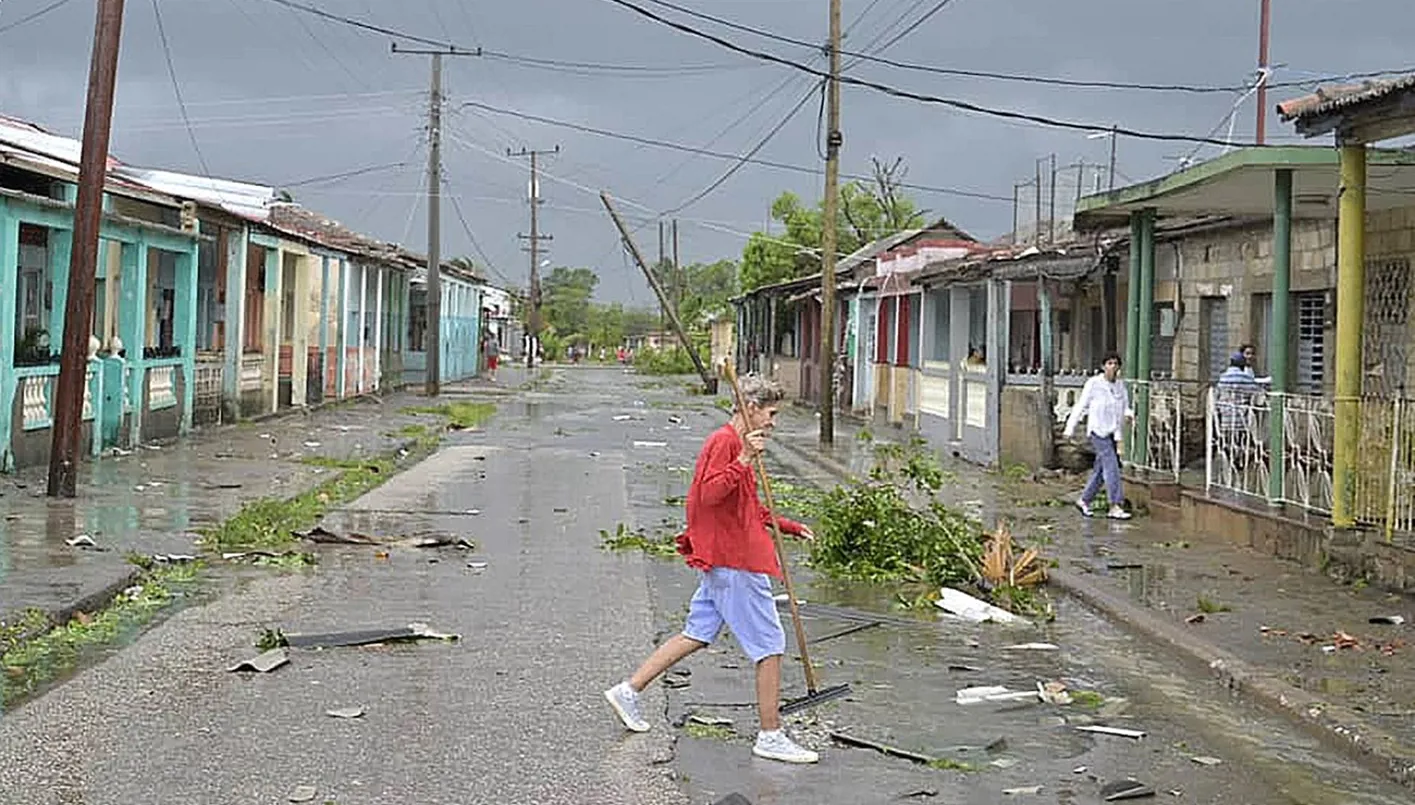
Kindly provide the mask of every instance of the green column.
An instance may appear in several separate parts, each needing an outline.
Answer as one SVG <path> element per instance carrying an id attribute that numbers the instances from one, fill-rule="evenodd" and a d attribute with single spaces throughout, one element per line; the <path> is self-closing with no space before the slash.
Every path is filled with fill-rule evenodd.
<path id="1" fill-rule="evenodd" d="M 346 382 L 346 368 L 348 341 L 348 294 L 347 279 L 348 271 L 346 259 L 340 258 L 338 265 L 338 311 L 337 315 L 338 327 L 338 352 L 336 358 L 336 396 L 342 400 L 347 394 Z"/>
<path id="2" fill-rule="evenodd" d="M 180 348 L 181 370 L 184 381 L 182 391 L 180 433 L 186 435 L 192 430 L 195 389 L 197 328 L 197 308 L 199 277 L 199 251 L 198 241 L 194 239 L 187 251 L 176 255 L 175 266 L 175 297 L 174 326 L 175 342 Z M 196 231 L 199 236 L 201 226 L 198 222 Z"/>
<path id="3" fill-rule="evenodd" d="M 1138 293 L 1137 329 L 1136 338 L 1138 345 L 1135 375 L 1138 379 L 1135 410 L 1136 414 L 1136 425 L 1134 443 L 1131 448 L 1131 461 L 1143 461 L 1148 453 L 1148 429 L 1150 409 L 1150 388 L 1149 384 L 1153 346 L 1151 335 L 1153 314 L 1155 246 L 1155 209 L 1146 209 L 1141 214 L 1140 279 Z"/>
<path id="4" fill-rule="evenodd" d="M 141 443 L 141 430 L 145 400 L 144 388 L 145 370 L 144 350 L 146 338 L 147 298 L 149 247 L 145 239 L 140 238 L 136 243 L 122 245 L 121 299 L 118 330 L 126 353 L 126 393 L 121 396 L 123 410 L 131 412 L 129 431 L 129 447 L 135 447 Z"/>
<path id="5" fill-rule="evenodd" d="M 268 414 L 278 411 L 280 379 L 279 364 L 280 358 L 283 316 L 283 261 L 280 249 L 267 246 L 264 251 L 265 263 L 265 323 L 265 375 L 270 379 Z"/>
<path id="6" fill-rule="evenodd" d="M 321 257 L 321 294 L 319 324 L 319 351 L 320 383 L 318 399 L 324 401 L 327 384 L 329 336 L 329 330 L 330 266 L 331 258 L 326 255 Z"/>
<path id="7" fill-rule="evenodd" d="M 1123 377 L 1130 379 L 1137 378 L 1139 339 L 1139 304 L 1142 242 L 1143 238 L 1142 213 L 1134 211 L 1131 215 L 1130 230 L 1130 258 L 1127 279 L 1127 309 Z"/>
<path id="8" fill-rule="evenodd" d="M 1268 494 L 1270 505 L 1280 505 L 1285 485 L 1284 423 L 1285 396 L 1288 390 L 1289 360 L 1288 350 L 1289 340 L 1293 173 L 1291 169 L 1278 169 L 1275 175 L 1273 266 L 1274 271 L 1269 346 L 1269 371 L 1271 382 L 1269 425 L 1270 477 Z"/>
<path id="9" fill-rule="evenodd" d="M 72 246 L 72 230 L 64 229 L 49 229 L 49 270 L 52 293 L 50 319 L 48 326 L 51 353 L 56 353 L 62 350 L 65 315 L 67 299 L 69 268 Z"/>
<path id="10" fill-rule="evenodd" d="M 18 219 L 11 217 L 6 201 L 0 197 L 0 266 L 9 267 L 0 272 L 0 367 L 4 367 L 0 374 L 0 471 L 10 471 L 14 469 L 12 445 L 13 406 L 18 383 L 13 367 L 14 356 L 16 304 L 18 295 L 17 280 L 19 225 Z"/>
<path id="11" fill-rule="evenodd" d="M 226 250 L 225 307 L 223 390 L 223 404 L 226 421 L 237 421 L 241 414 L 241 376 L 245 338 L 244 324 L 247 277 L 249 228 L 243 226 L 239 229 L 227 230 L 225 246 Z"/>

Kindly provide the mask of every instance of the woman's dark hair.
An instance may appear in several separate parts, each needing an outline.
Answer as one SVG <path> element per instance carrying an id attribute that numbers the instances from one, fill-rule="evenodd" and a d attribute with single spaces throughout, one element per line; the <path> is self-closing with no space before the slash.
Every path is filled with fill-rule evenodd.
<path id="1" fill-rule="evenodd" d="M 1103 365 L 1113 360 L 1119 365 L 1123 365 L 1123 361 L 1121 357 L 1118 353 L 1112 352 L 1106 355 L 1103 361 Z"/>

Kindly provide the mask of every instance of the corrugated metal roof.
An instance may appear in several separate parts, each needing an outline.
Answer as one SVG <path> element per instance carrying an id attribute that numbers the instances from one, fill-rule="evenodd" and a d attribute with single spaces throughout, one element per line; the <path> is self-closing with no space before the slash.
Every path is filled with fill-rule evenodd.
<path id="1" fill-rule="evenodd" d="M 1327 114 L 1357 105 L 1379 100 L 1390 94 L 1415 87 L 1415 74 L 1392 79 L 1367 81 L 1357 84 L 1320 87 L 1315 93 L 1278 104 L 1277 110 L 1284 121 L 1295 121 Z"/>
<path id="2" fill-rule="evenodd" d="M 120 164 L 110 167 L 110 175 L 121 177 L 168 195 L 225 211 L 247 220 L 266 221 L 268 208 L 275 196 L 274 188 L 231 180 L 212 178 L 163 170 L 139 168 Z"/>

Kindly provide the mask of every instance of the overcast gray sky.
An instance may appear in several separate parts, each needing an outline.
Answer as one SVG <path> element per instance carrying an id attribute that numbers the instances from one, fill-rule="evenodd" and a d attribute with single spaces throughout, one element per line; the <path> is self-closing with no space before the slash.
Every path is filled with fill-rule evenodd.
<path id="1" fill-rule="evenodd" d="M 609 189 L 639 221 L 691 198 L 733 164 L 459 107 L 465 101 L 731 153 L 745 153 L 808 94 L 815 79 L 785 67 L 761 63 L 649 21 L 605 0 L 298 0 L 322 9 L 427 37 L 517 56 L 660 69 L 632 72 L 549 69 L 488 58 L 446 58 L 445 90 L 449 97 L 445 174 L 473 233 L 499 273 L 523 283 L 529 266 L 516 235 L 527 230 L 527 166 L 504 155 L 507 148 L 562 148 L 544 164 L 542 229 L 554 235 L 550 259 L 599 270 L 603 297 L 648 304 L 652 296 L 618 251 L 614 230 L 590 190 Z M 299 201 L 364 232 L 422 249 L 425 243 L 427 57 L 390 54 L 390 37 L 353 29 L 261 0 L 158 0 L 177 76 L 202 156 L 214 175 L 280 185 L 395 162 L 407 165 L 293 190 Z M 1250 79 L 1256 63 L 1259 0 L 954 0 L 884 54 L 893 59 L 955 68 L 1107 81 L 1228 86 Z M 1031 179 L 1036 159 L 1055 152 L 1061 165 L 1106 162 L 1109 144 L 1084 133 L 1000 120 L 846 86 L 843 93 L 844 172 L 868 173 L 870 156 L 906 158 L 910 182 L 998 197 L 987 199 L 932 191 L 914 193 L 920 205 L 986 239 L 1011 229 L 1013 183 Z M 1095 125 L 1203 135 L 1216 130 L 1239 96 L 1086 89 L 926 74 L 863 62 L 850 74 L 915 91 Z M 1408 0 L 1273 0 L 1272 57 L 1276 82 L 1414 66 L 1415 6 Z M 75 0 L 11 31 L 2 29 L 54 0 L 0 0 L 0 111 L 75 137 L 80 133 L 95 1 Z M 178 111 L 150 0 L 127 0 L 112 151 L 128 163 L 196 172 L 203 170 Z M 683 261 L 738 257 L 747 232 L 762 227 L 771 198 L 787 188 L 813 201 L 820 195 L 821 177 L 748 164 L 712 194 L 679 214 Z M 801 40 L 825 39 L 827 0 L 679 0 L 681 4 Z M 848 49 L 874 49 L 881 31 L 902 29 L 934 6 L 937 0 L 843 0 Z M 820 168 L 816 145 L 818 101 L 813 97 L 761 151 L 757 158 Z M 1121 184 L 1166 173 L 1195 146 L 1120 138 Z M 742 44 L 811 62 L 811 51 L 686 19 Z M 444 203 L 444 254 L 475 254 L 452 203 Z M 1235 132 L 1240 142 L 1254 136 L 1254 101 L 1239 107 Z M 1269 141 L 1295 141 L 1288 128 L 1269 115 Z M 656 252 L 656 226 L 641 229 L 641 246 Z M 1274 89 L 1272 103 L 1305 90 Z M 1060 194 L 1074 194 L 1075 178 L 1061 179 Z"/>

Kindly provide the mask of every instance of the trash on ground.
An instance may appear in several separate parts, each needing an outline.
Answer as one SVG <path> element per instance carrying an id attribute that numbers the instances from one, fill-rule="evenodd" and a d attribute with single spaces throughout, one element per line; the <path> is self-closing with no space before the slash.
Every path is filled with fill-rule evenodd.
<path id="1" fill-rule="evenodd" d="M 1002 793 L 1009 796 L 1024 795 L 1036 795 L 1041 793 L 1042 789 L 1040 785 L 1032 786 L 1004 789 Z"/>
<path id="2" fill-rule="evenodd" d="M 245 672 L 268 673 L 288 663 L 289 655 L 284 649 L 276 648 L 265 652 L 253 658 L 242 661 L 230 667 L 227 672 Z"/>
<path id="3" fill-rule="evenodd" d="M 1206 615 L 1203 613 L 1197 613 L 1186 618 L 1186 624 L 1192 625 L 1203 624 L 1206 620 Z"/>
<path id="4" fill-rule="evenodd" d="M 1003 650 L 1010 651 L 1059 651 L 1059 646 L 1049 643 L 1034 642 L 1030 643 L 1017 644 L 1004 647 Z"/>
<path id="5" fill-rule="evenodd" d="M 652 441 L 633 441 L 633 447 L 642 449 L 659 448 L 668 447 L 668 442 Z"/>
<path id="6" fill-rule="evenodd" d="M 433 632 L 427 624 L 413 623 L 405 627 L 385 628 L 374 628 L 344 632 L 300 634 L 286 634 L 287 645 L 293 648 L 325 648 L 357 646 L 391 642 L 402 642 L 423 640 L 454 641 L 461 639 L 459 635 Z"/>
<path id="7" fill-rule="evenodd" d="M 892 800 L 899 801 L 913 799 L 932 798 L 938 796 L 939 790 L 932 788 L 922 788 L 901 793 L 893 797 Z"/>
<path id="8" fill-rule="evenodd" d="M 950 664 L 946 670 L 953 673 L 980 673 L 983 669 L 974 666 L 962 664 Z"/>
<path id="9" fill-rule="evenodd" d="M 1007 624 L 1024 623 L 1023 619 L 1014 614 L 953 588 L 945 587 L 941 591 L 941 598 L 934 603 L 943 610 L 973 623 L 994 622 Z"/>
<path id="10" fill-rule="evenodd" d="M 624 414 L 622 415 L 617 415 L 613 417 L 613 421 L 618 422 L 629 421 L 634 419 L 633 415 Z"/>
<path id="11" fill-rule="evenodd" d="M 446 533 L 427 533 L 396 537 L 377 537 L 355 532 L 339 534 L 318 526 L 309 531 L 295 534 L 298 538 L 319 544 L 334 544 L 382 546 L 416 548 L 455 547 L 468 549 L 475 547 L 469 540 Z"/>
<path id="12" fill-rule="evenodd" d="M 1110 782 L 1103 786 L 1100 793 L 1104 801 L 1108 802 L 1151 797 L 1156 796 L 1155 791 L 1152 787 L 1133 779 Z"/>
<path id="13" fill-rule="evenodd" d="M 326 711 L 326 715 L 333 718 L 342 719 L 354 719 L 361 718 L 365 713 L 364 708 L 355 706 L 330 710 Z"/>
<path id="14" fill-rule="evenodd" d="M 785 603 L 789 603 L 790 599 L 786 593 L 782 593 L 774 596 L 773 599 L 777 604 Z M 806 599 L 802 598 L 797 598 L 797 606 L 803 605 L 807 603 Z"/>
<path id="15" fill-rule="evenodd" d="M 1207 756 L 1195 756 L 1190 758 L 1191 761 L 1199 765 L 1212 767 L 1220 765 L 1224 762 L 1218 758 Z"/>
<path id="16" fill-rule="evenodd" d="M 317 796 L 317 790 L 315 786 L 307 785 L 300 785 L 293 789 L 288 797 L 288 802 L 297 803 L 310 802 Z"/>
<path id="17" fill-rule="evenodd" d="M 1084 774 L 1089 770 L 1088 767 L 1083 765 L 1084 766 L 1079 766 L 1073 769 L 1073 774 L 1079 775 Z"/>
<path id="18" fill-rule="evenodd" d="M 674 676 L 665 676 L 662 681 L 665 686 L 674 689 L 681 689 L 690 686 L 691 682 L 687 678 Z"/>
<path id="19" fill-rule="evenodd" d="M 957 705 L 970 705 L 986 703 L 1026 701 L 1038 700 L 1039 696 L 1038 690 L 1026 691 L 1015 691 L 1002 686 L 978 686 L 958 690 L 955 697 Z"/>
<path id="20" fill-rule="evenodd" d="M 214 491 L 239 489 L 243 487 L 243 484 L 239 482 L 212 482 L 203 485 L 203 489 Z"/>
<path id="21" fill-rule="evenodd" d="M 1369 623 L 1373 624 L 1396 625 L 1403 625 L 1405 622 L 1405 617 L 1398 615 L 1375 616 L 1369 619 Z"/>
<path id="22" fill-rule="evenodd" d="M 1144 737 L 1146 733 L 1142 731 L 1123 728 L 1112 727 L 1099 725 L 1089 725 L 1085 726 L 1078 726 L 1074 729 L 1085 732 L 1129 738 L 1138 740 Z"/>
<path id="23" fill-rule="evenodd" d="M 693 713 L 688 716 L 685 723 L 692 723 L 710 727 L 721 727 L 734 728 L 734 723 L 732 719 L 724 717 Z"/>
<path id="24" fill-rule="evenodd" d="M 828 734 L 832 740 L 847 746 L 868 749 L 887 755 L 926 765 L 935 763 L 937 759 L 920 753 L 857 737 L 838 731 L 833 731 Z"/>
<path id="25" fill-rule="evenodd" d="M 819 637 L 807 639 L 810 644 L 815 644 L 827 642 L 837 639 L 862 631 L 884 625 L 879 621 L 873 621 L 854 625 L 833 633 Z"/>
<path id="26" fill-rule="evenodd" d="M 302 444 L 306 448 L 312 449 L 320 447 L 321 443 L 317 441 L 307 441 Z"/>
<path id="27" fill-rule="evenodd" d="M 69 539 L 65 540 L 66 544 L 72 547 L 97 547 L 97 544 L 92 537 L 86 534 L 81 534 Z"/>
<path id="28" fill-rule="evenodd" d="M 466 565 L 470 568 L 476 570 L 484 570 L 489 566 L 487 562 L 470 562 Z"/>
<path id="29" fill-rule="evenodd" d="M 177 554 L 157 554 L 152 557 L 153 561 L 162 564 L 183 564 L 196 561 L 197 557 L 193 555 Z"/>
<path id="30" fill-rule="evenodd" d="M 1072 698 L 1064 683 L 1057 681 L 1046 683 L 1038 683 L 1038 694 L 1043 702 L 1055 705 L 1068 705 L 1072 703 Z"/>

